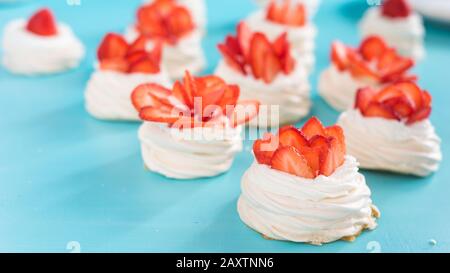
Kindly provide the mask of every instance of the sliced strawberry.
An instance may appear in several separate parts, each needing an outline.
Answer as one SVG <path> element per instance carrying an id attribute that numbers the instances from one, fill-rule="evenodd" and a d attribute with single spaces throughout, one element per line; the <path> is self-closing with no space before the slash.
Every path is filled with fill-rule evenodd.
<path id="1" fill-rule="evenodd" d="M 141 35 L 129 46 L 128 51 L 128 55 L 134 53 L 132 52 L 141 51 L 145 51 L 146 49 L 147 41 L 147 37 Z"/>
<path id="2" fill-rule="evenodd" d="M 332 61 L 337 68 L 341 71 L 345 70 L 349 67 L 349 62 L 347 54 L 348 50 L 346 46 L 343 43 L 339 42 L 334 42 L 332 45 L 332 50 L 331 57 Z"/>
<path id="3" fill-rule="evenodd" d="M 294 127 L 289 127 L 291 128 L 284 128 L 281 133 L 280 131 L 279 137 L 280 145 L 283 146 L 290 146 L 294 147 L 298 150 L 300 151 L 302 146 L 309 146 L 309 144 L 307 140 L 301 131 Z"/>
<path id="4" fill-rule="evenodd" d="M 330 138 L 332 139 L 329 139 L 329 147 L 328 151 L 322 154 L 321 161 L 320 174 L 326 176 L 331 176 L 335 171 L 338 167 L 342 166 L 345 160 L 345 153 L 344 153 L 338 140 L 334 138 Z"/>
<path id="5" fill-rule="evenodd" d="M 371 69 L 367 63 L 356 54 L 348 54 L 349 66 L 350 73 L 351 73 L 353 77 L 366 80 L 370 82 L 377 82 L 381 79 L 380 78 L 376 72 Z"/>
<path id="6" fill-rule="evenodd" d="M 141 59 L 131 64 L 129 69 L 129 73 L 138 73 L 155 74 L 160 72 L 160 68 L 158 64 L 153 61 L 149 56 L 146 56 Z"/>
<path id="7" fill-rule="evenodd" d="M 185 100 L 185 95 L 186 91 L 184 90 L 184 86 L 178 81 L 177 80 L 174 84 L 172 91 L 173 92 L 173 96 L 178 100 L 184 104 L 187 105 L 186 101 Z"/>
<path id="8" fill-rule="evenodd" d="M 409 100 L 404 96 L 400 97 L 398 97 L 387 100 L 382 103 L 388 107 L 392 108 L 392 109 L 396 115 L 397 116 L 401 118 L 406 118 L 410 116 L 414 111 L 414 109 Z"/>
<path id="9" fill-rule="evenodd" d="M 192 108 L 194 105 L 194 99 L 197 93 L 198 93 L 197 88 L 196 82 L 194 78 L 192 76 L 189 71 L 187 71 L 185 72 L 184 81 L 184 90 L 185 92 L 184 97 L 185 99 L 184 100 L 188 106 Z"/>
<path id="10" fill-rule="evenodd" d="M 371 102 L 368 106 L 363 113 L 364 116 L 369 117 L 378 117 L 387 119 L 392 120 L 400 120 L 398 116 L 395 113 L 392 108 L 390 108 L 382 104 L 375 102 Z"/>
<path id="11" fill-rule="evenodd" d="M 256 140 L 253 146 L 253 149 L 255 157 L 258 163 L 261 164 L 270 165 L 271 163 L 272 158 L 275 152 L 279 147 L 279 143 L 277 137 L 269 133 L 265 135 L 263 139 Z"/>
<path id="12" fill-rule="evenodd" d="M 51 10 L 47 8 L 43 8 L 35 13 L 29 20 L 26 27 L 27 30 L 37 35 L 44 36 L 53 36 L 58 34 L 58 30 L 56 21 L 53 14 Z"/>
<path id="13" fill-rule="evenodd" d="M 168 29 L 169 33 L 179 38 L 194 30 L 195 26 L 191 15 L 189 11 L 185 7 L 177 6 L 170 13 L 165 19 L 165 23 Z"/>
<path id="14" fill-rule="evenodd" d="M 355 108 L 359 109 L 362 113 L 364 111 L 370 102 L 374 97 L 377 93 L 378 92 L 374 89 L 370 87 L 365 87 L 367 88 L 362 88 L 357 91 L 356 97 Z"/>
<path id="15" fill-rule="evenodd" d="M 237 28 L 237 37 L 243 56 L 247 59 L 249 55 L 251 39 L 252 39 L 252 32 L 248 26 L 245 22 L 240 22 Z"/>
<path id="16" fill-rule="evenodd" d="M 100 61 L 100 69 L 103 70 L 108 70 L 120 72 L 124 73 L 128 72 L 129 68 L 129 65 L 127 61 L 123 59 L 119 58 L 114 58 L 116 59 L 107 59 Z"/>
<path id="17" fill-rule="evenodd" d="M 163 42 L 159 40 L 156 40 L 152 43 L 154 43 L 153 49 L 149 52 L 149 55 L 154 62 L 160 64 L 162 58 L 163 50 Z"/>
<path id="18" fill-rule="evenodd" d="M 322 174 L 329 173 L 331 168 L 329 167 L 331 166 L 324 165 L 330 162 L 329 157 L 333 156 L 330 150 L 331 146 L 330 141 L 335 138 L 328 138 L 324 136 L 318 135 L 317 135 L 310 139 L 310 145 L 313 150 L 319 157 L 319 163 L 318 174 Z"/>
<path id="19" fill-rule="evenodd" d="M 387 0 L 383 2 L 382 9 L 382 14 L 387 17 L 396 18 L 402 18 L 407 17 L 411 14 L 412 10 L 411 6 L 410 6 L 406 0 Z"/>
<path id="20" fill-rule="evenodd" d="M 173 124 L 177 122 L 180 118 L 180 116 L 174 111 L 163 110 L 156 107 L 148 106 L 150 107 L 145 107 L 140 110 L 140 118 L 143 120 L 152 122 L 167 123 Z"/>
<path id="21" fill-rule="evenodd" d="M 422 96 L 423 106 L 424 108 L 431 107 L 432 102 L 432 98 L 431 94 L 427 91 L 422 91 Z"/>
<path id="22" fill-rule="evenodd" d="M 335 126 L 327 127 L 325 130 L 325 132 L 328 137 L 332 137 L 338 140 L 340 144 L 343 144 L 343 149 L 345 155 L 345 135 L 343 130 L 342 127 L 341 127 L 337 125 L 333 125 Z"/>
<path id="23" fill-rule="evenodd" d="M 394 98 L 398 98 L 404 96 L 403 92 L 395 85 L 390 85 L 381 90 L 380 92 L 373 97 L 373 101 L 375 101 L 381 103 Z"/>
<path id="24" fill-rule="evenodd" d="M 424 108 L 411 115 L 409 119 L 407 120 L 407 124 L 410 125 L 417 122 L 424 120 L 430 117 L 432 110 L 432 108 L 431 107 L 427 107 L 425 108 Z"/>
<path id="25" fill-rule="evenodd" d="M 223 44 L 219 44 L 218 47 L 219 50 L 222 54 L 226 63 L 235 70 L 240 73 L 244 75 L 247 75 L 244 64 L 238 60 L 238 59 L 237 55 L 230 50 L 227 46 Z"/>
<path id="26" fill-rule="evenodd" d="M 142 108 L 151 106 L 155 107 L 159 107 L 163 105 L 167 106 L 171 109 L 173 107 L 169 101 L 169 96 L 171 95 L 171 91 L 160 85 L 156 84 L 142 84 L 135 88 L 131 95 L 131 100 L 133 105 L 137 111 L 140 111 Z"/>
<path id="27" fill-rule="evenodd" d="M 244 124 L 251 120 L 257 116 L 259 112 L 259 108 L 260 104 L 258 101 L 240 101 L 235 107 L 233 113 L 230 118 L 231 126 L 236 127 L 242 124 Z"/>
<path id="28" fill-rule="evenodd" d="M 154 38 L 155 37 L 165 37 L 169 34 L 166 26 L 163 20 L 160 20 L 163 18 L 158 10 L 155 6 L 151 5 L 145 5 L 138 9 L 137 16 L 137 27 L 140 33 L 147 36 Z"/>
<path id="29" fill-rule="evenodd" d="M 273 82 L 277 76 L 281 71 L 282 67 L 280 62 L 273 52 L 267 52 L 264 59 L 263 79 L 265 83 L 269 84 Z"/>
<path id="30" fill-rule="evenodd" d="M 287 38 L 287 34 L 286 32 L 281 35 L 281 36 L 277 38 L 273 44 L 273 49 L 275 53 L 278 57 L 280 61 L 283 70 L 285 74 L 289 74 L 294 70 L 295 66 L 295 61 L 293 57 L 291 56 L 290 45 Z"/>
<path id="31" fill-rule="evenodd" d="M 300 154 L 304 156 L 306 160 L 308 165 L 311 169 L 312 170 L 315 177 L 320 174 L 320 159 L 321 151 L 320 149 L 312 148 L 308 146 L 302 146 L 297 150 L 301 153 Z"/>
<path id="32" fill-rule="evenodd" d="M 264 77 L 265 71 L 266 59 L 268 55 L 272 54 L 272 47 L 266 36 L 263 34 L 258 32 L 253 35 L 250 46 L 250 61 L 253 74 L 256 79 L 260 79 Z"/>
<path id="33" fill-rule="evenodd" d="M 307 121 L 307 123 L 303 126 L 302 130 L 301 130 L 304 136 L 309 140 L 313 137 L 317 135 L 324 136 L 326 135 L 324 126 L 322 124 L 318 118 L 316 117 L 312 117 L 311 119 Z"/>
<path id="34" fill-rule="evenodd" d="M 309 166 L 304 156 L 303 156 L 293 147 L 284 147 L 277 150 L 273 156 L 271 163 L 272 168 L 276 170 L 291 174 L 297 176 L 309 179 L 314 179 L 315 175 L 313 171 Z"/>
<path id="35" fill-rule="evenodd" d="M 240 94 L 240 90 L 239 86 L 235 85 L 227 85 L 227 88 L 223 96 L 219 102 L 218 105 L 223 109 L 223 113 L 228 115 L 227 112 L 227 108 L 229 107 L 233 107 L 237 104 Z"/>
<path id="36" fill-rule="evenodd" d="M 98 59 L 101 61 L 107 59 L 123 58 L 127 55 L 128 49 L 128 44 L 123 37 L 117 34 L 112 33 L 108 33 L 105 37 L 101 43 L 99 48 L 98 51 Z"/>
<path id="37" fill-rule="evenodd" d="M 140 50 L 138 51 L 134 51 L 127 54 L 126 58 L 125 58 L 128 63 L 131 64 L 135 63 L 143 59 L 148 57 L 148 53 L 144 50 Z"/>
<path id="38" fill-rule="evenodd" d="M 228 35 L 226 38 L 225 42 L 225 46 L 236 56 L 243 55 L 243 53 L 241 47 L 239 43 L 238 38 L 234 37 L 235 36 Z"/>
<path id="39" fill-rule="evenodd" d="M 411 103 L 412 107 L 417 110 L 418 109 L 422 108 L 423 104 L 422 90 L 417 85 L 417 84 L 410 82 L 402 82 L 404 83 L 399 83 L 394 85 L 393 88 L 396 88 L 402 91 L 406 96 Z"/>
<path id="40" fill-rule="evenodd" d="M 360 52 L 364 58 L 364 59 L 368 61 L 379 60 L 383 54 L 388 48 L 388 47 L 382 38 L 378 36 L 370 36 L 363 41 L 359 49 Z"/>
<path id="41" fill-rule="evenodd" d="M 289 44 L 288 39 L 287 32 L 285 32 L 279 36 L 273 43 L 273 49 L 275 53 L 277 56 L 281 56 L 285 55 L 286 51 L 290 50 L 289 49 Z"/>
<path id="42" fill-rule="evenodd" d="M 409 69 L 414 66 L 414 61 L 408 58 L 404 58 L 398 55 L 394 49 L 391 49 L 384 52 L 381 56 L 377 66 L 380 71 L 381 76 L 383 82 L 391 82 L 396 80 L 402 77 L 405 72 Z"/>
<path id="43" fill-rule="evenodd" d="M 305 6 L 301 3 L 297 3 L 296 5 L 289 10 L 287 18 L 287 24 L 293 26 L 297 26 L 297 27 L 306 25 L 307 19 Z"/>

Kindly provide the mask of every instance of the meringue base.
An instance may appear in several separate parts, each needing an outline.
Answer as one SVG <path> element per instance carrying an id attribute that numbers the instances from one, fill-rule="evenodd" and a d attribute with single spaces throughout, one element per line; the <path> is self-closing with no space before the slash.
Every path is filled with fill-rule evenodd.
<path id="1" fill-rule="evenodd" d="M 140 121 L 138 113 L 134 107 L 131 100 L 131 94 L 135 88 L 141 84 L 148 83 L 157 83 L 166 87 L 169 83 L 169 79 L 164 73 L 152 74 L 134 73 L 130 74 L 111 71 L 96 70 L 92 75 L 88 82 L 85 94 L 85 102 L 86 110 L 94 117 L 101 120 L 111 120 Z"/>
<path id="2" fill-rule="evenodd" d="M 362 116 L 359 110 L 352 109 L 342 113 L 337 123 L 343 128 L 346 133 L 347 151 L 358 159 L 362 169 L 376 170 L 380 170 L 425 177 L 438 170 L 442 157 L 440 145 L 441 141 L 429 120 L 422 121 L 409 126 L 402 122 L 380 118 L 370 118 Z"/>
<path id="3" fill-rule="evenodd" d="M 355 158 L 347 156 L 344 165 L 337 169 L 331 177 L 320 176 L 315 179 L 305 179 L 272 169 L 268 166 L 259 164 L 255 162 L 242 178 L 242 194 L 238 202 L 238 211 L 241 218 L 244 223 L 267 238 L 278 240 L 312 244 L 319 245 L 339 240 L 352 240 L 365 230 L 372 230 L 376 228 L 376 218 L 380 217 L 379 211 L 372 203 L 370 190 L 367 186 L 363 175 L 358 172 L 358 164 Z"/>
<path id="4" fill-rule="evenodd" d="M 164 124 L 145 122 L 139 130 L 139 138 L 141 142 L 142 155 L 146 168 L 151 171 L 162 175 L 166 177 L 180 180 L 213 177 L 221 174 L 229 170 L 234 160 L 234 156 L 242 150 L 241 127 L 224 129 L 222 128 L 205 128 L 185 129 L 181 130 L 175 129 L 171 129 Z"/>
<path id="5" fill-rule="evenodd" d="M 261 104 L 260 111 L 258 116 L 248 124 L 253 127 L 278 127 L 282 125 L 295 123 L 308 114 L 311 108 L 310 91 L 310 86 L 306 72 L 302 67 L 298 67 L 289 75 L 280 75 L 271 84 L 267 84 L 261 80 L 257 80 L 250 76 L 246 76 L 237 72 L 231 68 L 222 60 L 214 73 L 230 83 L 239 85 L 241 90 L 240 98 L 243 100 L 258 100 Z"/>

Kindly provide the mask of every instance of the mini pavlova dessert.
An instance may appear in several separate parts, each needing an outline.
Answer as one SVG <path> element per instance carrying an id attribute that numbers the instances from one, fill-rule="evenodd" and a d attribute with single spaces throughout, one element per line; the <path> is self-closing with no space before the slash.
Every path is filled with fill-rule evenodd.
<path id="1" fill-rule="evenodd" d="M 317 30 L 313 23 L 307 19 L 307 10 L 303 3 L 296 3 L 290 0 L 280 1 L 273 0 L 267 7 L 250 15 L 246 22 L 252 30 L 265 33 L 270 40 L 274 40 L 284 33 L 286 32 L 293 51 L 299 59 L 299 64 L 304 65 L 308 72 L 313 69 L 315 62 L 314 49 L 315 51 L 315 38 L 317 35 Z"/>
<path id="2" fill-rule="evenodd" d="M 304 5 L 307 9 L 308 15 L 309 13 L 312 18 L 315 15 L 318 9 L 320 4 L 320 0 L 276 0 L 279 2 L 291 1 L 295 3 L 300 3 Z M 273 0 L 255 0 L 260 6 L 264 7 L 270 4 Z"/>
<path id="3" fill-rule="evenodd" d="M 291 47 L 286 33 L 282 34 L 274 41 L 269 41 L 266 35 L 260 32 L 252 32 L 245 23 L 239 23 L 236 36 L 228 36 L 224 43 L 217 45 L 224 59 L 219 63 L 215 73 L 226 81 L 240 86 L 242 98 L 259 100 L 263 106 L 268 107 L 267 111 L 261 110 L 258 122 L 259 127 L 269 126 L 276 127 L 281 124 L 294 123 L 309 113 L 311 105 L 310 96 L 310 87 L 306 70 L 294 57 L 291 53 Z"/>
<path id="4" fill-rule="evenodd" d="M 220 78 L 215 76 L 194 77 L 187 71 L 184 80 L 175 82 L 172 91 L 158 84 L 151 83 L 141 85 L 135 89 L 132 95 L 132 101 L 144 123 L 139 130 L 139 138 L 141 142 L 143 158 L 146 168 L 169 178 L 180 179 L 190 179 L 212 177 L 228 171 L 233 163 L 235 155 L 242 150 L 242 125 L 257 116 L 259 108 L 259 101 L 238 101 L 240 92 L 238 86 L 228 84 Z"/>
<path id="5" fill-rule="evenodd" d="M 206 5 L 205 0 L 168 0 L 170 1 L 174 1 L 178 4 L 185 7 L 191 12 L 195 25 L 199 27 L 202 31 L 204 33 L 206 32 L 207 20 L 207 9 Z M 159 0 L 148 0 L 145 2 L 150 3 L 154 2 Z"/>
<path id="6" fill-rule="evenodd" d="M 253 148 L 255 157 L 255 161 L 242 178 L 242 194 L 238 203 L 238 211 L 243 222 L 253 229 L 269 239 L 282 240 L 320 245 L 342 239 L 352 241 L 364 230 L 377 228 L 376 218 L 380 217 L 379 211 L 372 203 L 370 190 L 366 184 L 365 177 L 359 173 L 357 160 L 346 153 L 344 131 L 338 126 L 325 128 L 317 118 L 311 118 L 301 130 L 289 125 L 280 130 L 278 135 L 268 134 L 262 139 L 256 141 Z"/>
<path id="7" fill-rule="evenodd" d="M 355 109 L 348 110 L 340 116 L 338 123 L 346 131 L 348 152 L 358 159 L 363 169 L 383 170 L 419 176 L 427 176 L 438 170 L 442 157 L 440 145 L 441 141 L 429 119 L 432 100 L 431 95 L 426 91 L 421 90 L 414 82 L 400 82 L 388 86 L 380 90 L 369 88 L 363 88 L 359 90 L 356 99 Z"/>
<path id="8" fill-rule="evenodd" d="M 16 74 L 33 75 L 59 73 L 78 66 L 85 54 L 84 46 L 74 34 L 69 26 L 61 22 L 57 23 L 51 10 L 44 8 L 35 13 L 29 20 L 20 19 L 14 20 L 7 24 L 4 30 L 2 45 L 3 49 L 3 63 L 6 69 Z"/>
<path id="9" fill-rule="evenodd" d="M 97 55 L 98 59 L 98 64 L 87 85 L 85 96 L 85 102 L 87 111 L 93 116 L 99 119 L 110 120 L 118 120 L 139 121 L 139 118 L 130 100 L 131 92 L 140 84 L 151 81 L 161 84 L 166 84 L 170 83 L 168 75 L 161 68 L 160 63 L 162 48 L 162 44 L 156 44 L 154 49 L 151 51 L 146 50 L 146 37 L 140 37 L 131 44 L 128 44 L 122 36 L 112 33 L 108 33 L 104 38 L 99 47 Z"/>
<path id="10" fill-rule="evenodd" d="M 412 80 L 416 77 L 407 74 L 408 70 L 414 66 L 414 61 L 408 58 L 402 57 L 398 54 L 395 49 L 389 47 L 380 36 L 370 36 L 365 39 L 358 48 L 353 48 L 346 46 L 340 42 L 333 42 L 331 56 L 332 64 L 320 76 L 318 89 L 321 96 L 334 108 L 339 111 L 343 111 L 352 107 L 354 102 L 356 92 L 359 88 L 370 86 L 375 88 L 379 88 L 384 85 L 403 80 Z"/>
<path id="11" fill-rule="evenodd" d="M 195 73 L 199 72 L 205 67 L 206 62 L 202 47 L 202 30 L 196 25 L 192 14 L 186 7 L 177 3 L 177 1 L 169 0 L 154 0 L 154 1 L 139 8 L 137 14 L 137 20 L 136 24 L 128 29 L 126 35 L 128 41 L 132 40 L 141 35 L 149 38 L 149 45 L 156 41 L 162 41 L 164 45 L 163 50 L 162 65 L 167 68 L 169 75 L 172 79 L 177 79 L 182 77 L 186 69 Z"/>
<path id="12" fill-rule="evenodd" d="M 421 15 L 413 11 L 407 0 L 385 0 L 380 7 L 374 7 L 369 9 L 365 14 L 360 24 L 361 34 L 365 37 L 373 35 L 378 35 L 384 38 L 387 42 L 389 44 L 393 46 L 402 54 L 413 59 L 418 60 L 422 59 L 425 55 L 424 41 L 425 33 L 425 29 Z"/>

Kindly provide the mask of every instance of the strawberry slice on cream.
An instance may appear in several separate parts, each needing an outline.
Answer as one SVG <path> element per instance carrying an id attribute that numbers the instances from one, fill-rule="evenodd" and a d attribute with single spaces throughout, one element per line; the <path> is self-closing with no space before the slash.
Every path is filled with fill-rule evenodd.
<path id="1" fill-rule="evenodd" d="M 242 148 L 241 130 L 243 125 L 258 116 L 260 102 L 252 100 L 239 100 L 240 90 L 238 86 L 229 84 L 217 76 L 194 77 L 187 70 L 182 81 L 176 81 L 171 89 L 165 87 L 155 83 L 148 83 L 138 86 L 131 95 L 131 100 L 140 117 L 144 122 L 139 131 L 139 136 L 142 146 L 142 154 L 146 168 L 170 178 L 181 179 L 191 179 L 215 176 L 227 171 L 231 166 L 235 156 Z"/>
<path id="2" fill-rule="evenodd" d="M 338 125 L 326 127 L 314 116 L 300 129 L 293 126 L 286 126 L 280 129 L 277 135 L 270 133 L 266 134 L 263 139 L 255 141 L 253 149 L 255 157 L 255 162 L 245 174 L 242 179 L 242 194 L 238 203 L 238 209 L 241 219 L 251 228 L 271 239 L 308 243 L 320 245 L 338 240 L 354 240 L 363 230 L 376 228 L 376 218 L 380 216 L 378 209 L 372 204 L 370 191 L 365 182 L 364 176 L 358 172 L 358 163 L 355 158 L 347 154 L 344 130 Z"/>

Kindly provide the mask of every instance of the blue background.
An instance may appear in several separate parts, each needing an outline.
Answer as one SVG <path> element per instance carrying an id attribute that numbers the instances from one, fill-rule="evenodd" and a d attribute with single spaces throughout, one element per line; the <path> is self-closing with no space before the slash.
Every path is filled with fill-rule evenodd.
<path id="1" fill-rule="evenodd" d="M 0 252 L 70 252 L 66 247 L 73 241 L 78 242 L 82 252 L 320 252 L 368 252 L 371 245 L 379 246 L 382 252 L 450 252 L 450 163 L 446 155 L 450 154 L 450 91 L 448 87 L 450 56 L 450 33 L 447 27 L 427 23 L 427 40 L 428 58 L 416 68 L 422 86 L 434 95 L 434 111 L 431 119 L 443 141 L 442 148 L 445 157 L 439 172 L 426 179 L 376 172 L 364 172 L 373 193 L 373 199 L 383 213 L 377 230 L 362 234 L 355 243 L 338 242 L 320 247 L 285 242 L 267 241 L 240 222 L 235 206 L 240 192 L 240 178 L 253 159 L 249 149 L 252 143 L 246 142 L 247 151 L 239 154 L 230 172 L 217 178 L 192 181 L 173 181 L 144 171 L 136 133 L 139 124 L 101 122 L 90 117 L 84 110 L 83 94 L 86 83 L 91 73 L 97 45 L 104 34 L 109 31 L 121 32 L 133 20 L 134 12 L 141 0 L 81 0 L 81 6 L 70 6 L 63 0 L 31 1 L 24 5 L 0 5 L 0 29 L 12 18 L 28 16 L 42 4 L 51 6 L 60 20 L 71 24 L 88 49 L 86 58 L 78 69 L 59 75 L 31 78 L 12 75 L 2 69 L 0 75 Z M 332 40 L 338 38 L 350 44 L 357 44 L 359 40 L 356 25 L 367 4 L 364 0 L 357 1 L 325 0 L 316 19 L 320 32 L 317 42 L 318 65 L 311 79 L 315 88 L 319 72 L 329 64 L 329 51 Z M 208 36 L 203 43 L 210 63 L 206 72 L 212 72 L 219 58 L 215 45 L 229 32 L 234 32 L 235 23 L 257 7 L 249 0 L 208 0 L 209 15 Z M 326 124 L 334 123 L 339 115 L 325 104 L 313 89 L 314 108 L 311 114 L 319 116 Z M 433 238 L 438 244 L 433 246 L 428 242 Z"/>

